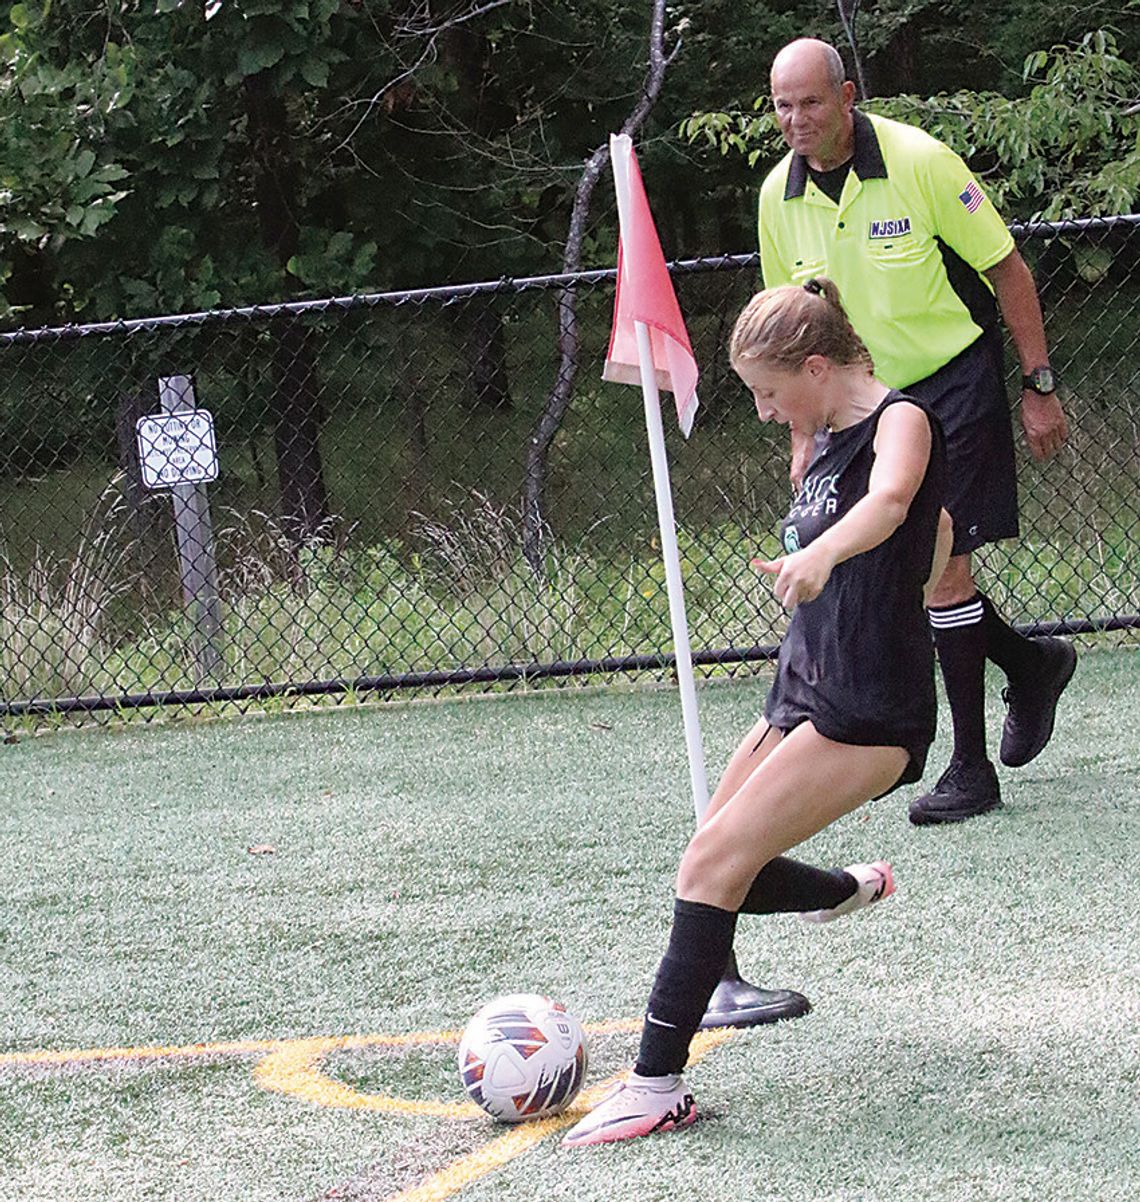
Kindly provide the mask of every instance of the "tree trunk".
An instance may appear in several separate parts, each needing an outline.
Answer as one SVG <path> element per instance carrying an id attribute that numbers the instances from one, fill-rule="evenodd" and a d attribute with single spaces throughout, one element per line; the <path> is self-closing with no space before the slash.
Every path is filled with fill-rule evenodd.
<path id="1" fill-rule="evenodd" d="M 327 502 L 319 444 L 320 418 L 316 380 L 316 359 L 302 328 L 294 321 L 280 325 L 274 353 L 273 393 L 271 406 L 280 495 L 280 518 L 289 537 L 299 542 L 328 534 Z M 254 189 L 263 244 L 282 269 L 297 251 L 299 239 L 296 180 L 299 174 L 291 153 L 288 115 L 284 99 L 272 92 L 265 72 L 245 80 L 245 91 L 254 174 Z"/>
<path id="2" fill-rule="evenodd" d="M 545 525 L 543 510 L 547 455 L 569 406 L 576 374 L 579 342 L 576 309 L 576 294 L 573 286 L 566 286 L 558 294 L 559 342 L 560 360 L 554 384 L 528 444 L 524 482 L 523 509 L 523 553 L 533 571 L 541 573 L 543 565 L 543 536 Z M 664 52 L 664 18 L 665 0 L 654 0 L 649 43 L 649 70 L 643 95 L 619 132 L 632 136 L 640 127 L 654 106 L 662 88 L 665 70 L 679 48 L 679 43 L 667 57 Z M 576 191 L 563 263 L 564 274 L 580 270 L 582 242 L 592 194 L 609 155 L 608 143 L 597 148 L 586 163 Z"/>
<path id="3" fill-rule="evenodd" d="M 130 553 L 137 567 L 135 575 L 143 606 L 148 609 L 157 597 L 163 596 L 164 574 L 161 566 L 169 561 L 170 525 L 170 506 L 165 494 L 152 492 L 143 485 L 137 445 L 136 425 L 139 419 L 155 411 L 157 380 L 151 379 L 149 389 L 141 387 L 121 394 L 116 409 L 116 436 L 119 454 L 119 465 L 123 472 L 122 489 L 127 509 L 127 521 L 131 534 Z"/>
<path id="4" fill-rule="evenodd" d="M 462 317 L 470 371 L 470 396 L 476 407 L 505 410 L 511 406 L 507 371 L 501 311 L 494 296 L 479 296 L 468 302 Z M 441 61 L 456 74 L 458 89 L 457 108 L 477 140 L 491 135 L 496 115 L 488 110 L 488 46 L 486 36 L 472 23 L 463 22 L 451 25 L 440 34 Z M 441 26 L 462 16 L 468 6 L 455 0 L 435 0 L 427 5 L 433 22 Z M 507 113 L 499 112 L 499 120 L 507 119 Z"/>
<path id="5" fill-rule="evenodd" d="M 273 432 L 279 482 L 282 526 L 286 536 L 297 543 L 329 537 L 327 501 L 319 444 L 321 416 L 316 390 L 316 358 L 302 327 L 293 322 L 281 328 L 274 346 L 276 392 L 273 410 Z"/>
<path id="6" fill-rule="evenodd" d="M 478 297 L 471 302 L 476 308 L 470 319 L 468 340 L 471 372 L 470 382 L 473 399 L 477 406 L 506 411 L 511 405 L 502 318 L 493 298 Z"/>

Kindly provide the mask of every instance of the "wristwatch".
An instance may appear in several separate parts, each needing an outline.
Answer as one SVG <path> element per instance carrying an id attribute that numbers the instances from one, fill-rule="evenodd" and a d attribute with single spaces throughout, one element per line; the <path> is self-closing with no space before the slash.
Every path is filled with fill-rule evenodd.
<path id="1" fill-rule="evenodd" d="M 1029 374 L 1022 376 L 1022 389 L 1032 391 L 1040 395 L 1045 396 L 1052 394 L 1055 390 L 1056 384 L 1054 373 L 1048 365 L 1035 367 Z"/>

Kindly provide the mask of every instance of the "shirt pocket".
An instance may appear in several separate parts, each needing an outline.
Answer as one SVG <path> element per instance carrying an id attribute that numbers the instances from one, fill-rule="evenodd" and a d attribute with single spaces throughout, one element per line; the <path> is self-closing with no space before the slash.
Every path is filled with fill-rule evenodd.
<path id="1" fill-rule="evenodd" d="M 823 257 L 817 258 L 804 258 L 793 261 L 790 273 L 792 283 L 802 285 L 814 278 L 828 275 L 827 265 Z"/>
<path id="2" fill-rule="evenodd" d="M 932 311 L 940 302 L 944 270 L 937 247 L 913 238 L 889 239 L 869 243 L 866 253 L 868 294 L 867 303 L 879 320 L 894 324 L 900 321 L 911 321 Z"/>
<path id="3" fill-rule="evenodd" d="M 869 240 L 867 254 L 869 259 L 878 267 L 884 270 L 895 268 L 902 270 L 922 265 L 927 259 L 933 249 L 912 236 L 904 235 L 903 237 Z"/>

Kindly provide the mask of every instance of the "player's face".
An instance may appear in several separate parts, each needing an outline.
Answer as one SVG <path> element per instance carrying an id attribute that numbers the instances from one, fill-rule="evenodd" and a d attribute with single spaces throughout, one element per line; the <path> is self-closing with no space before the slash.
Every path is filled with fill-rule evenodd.
<path id="1" fill-rule="evenodd" d="M 831 82 L 822 66 L 810 60 L 793 59 L 789 62 L 777 64 L 772 71 L 772 94 L 777 120 L 785 140 L 792 149 L 807 158 L 810 165 L 817 170 L 828 170 L 848 160 L 853 150 L 853 133 L 851 113 L 855 87 L 849 80 L 837 88 Z"/>
<path id="2" fill-rule="evenodd" d="M 820 403 L 817 375 L 805 364 L 795 371 L 754 360 L 746 360 L 736 365 L 736 370 L 753 395 L 757 414 L 761 421 L 772 421 L 790 426 L 799 432 L 813 434 L 822 422 L 819 417 Z"/>

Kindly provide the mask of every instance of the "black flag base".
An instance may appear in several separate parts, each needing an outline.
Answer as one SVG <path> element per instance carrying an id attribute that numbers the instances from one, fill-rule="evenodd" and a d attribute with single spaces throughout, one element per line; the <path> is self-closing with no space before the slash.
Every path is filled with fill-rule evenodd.
<path id="1" fill-rule="evenodd" d="M 721 1027 L 749 1027 L 799 1017 L 808 1013 L 812 1007 L 807 998 L 798 992 L 784 989 L 771 990 L 755 987 L 740 976 L 734 952 L 732 953 L 724 974 L 712 996 L 700 1025 L 701 1029 Z"/>

